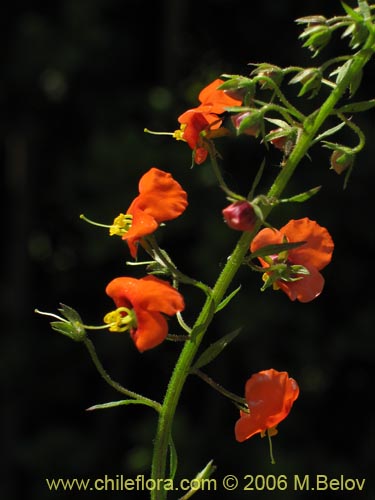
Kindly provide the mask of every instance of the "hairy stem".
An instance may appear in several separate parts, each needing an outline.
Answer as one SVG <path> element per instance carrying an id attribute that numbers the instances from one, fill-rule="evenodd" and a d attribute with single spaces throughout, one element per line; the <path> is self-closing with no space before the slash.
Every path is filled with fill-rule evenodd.
<path id="1" fill-rule="evenodd" d="M 182 350 L 171 377 L 160 413 L 157 431 L 155 439 L 151 474 L 153 479 L 166 478 L 166 467 L 168 456 L 168 449 L 174 415 L 178 404 L 179 399 L 194 358 L 205 334 L 212 318 L 212 309 L 221 301 L 243 261 L 253 237 L 260 228 L 260 222 L 253 231 L 243 233 L 220 275 L 213 289 L 211 295 L 207 297 L 204 305 L 197 319 L 193 329 L 197 332 L 192 341 L 187 342 Z M 317 133 L 327 119 L 357 73 L 361 71 L 372 55 L 375 35 L 372 29 L 363 49 L 353 56 L 351 64 L 344 76 L 318 110 L 304 120 L 302 114 L 292 106 L 295 115 L 303 120 L 304 128 L 292 152 L 269 190 L 267 197 L 278 199 L 286 187 L 296 168 L 311 146 Z M 167 491 L 154 489 L 151 494 L 152 500 L 165 500 Z M 265 206 L 264 211 L 264 217 L 268 216 L 273 206 Z M 283 103 L 288 109 L 290 104 L 283 99 Z M 283 96 L 279 91 L 278 95 L 281 100 Z"/>

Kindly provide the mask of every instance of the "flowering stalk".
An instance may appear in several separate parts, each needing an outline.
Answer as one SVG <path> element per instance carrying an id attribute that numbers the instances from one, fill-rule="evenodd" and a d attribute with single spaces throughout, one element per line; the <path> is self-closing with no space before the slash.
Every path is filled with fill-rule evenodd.
<path id="1" fill-rule="evenodd" d="M 112 379 L 103 366 L 96 352 L 95 346 L 89 338 L 85 337 L 83 341 L 84 344 L 87 349 L 94 364 L 99 373 L 108 385 L 112 387 L 117 391 L 129 397 L 155 409 L 158 413 L 161 408 L 161 404 L 144 396 L 129 390 L 125 388 L 120 384 Z"/>
<path id="2" fill-rule="evenodd" d="M 236 274 L 242 264 L 251 242 L 261 225 L 259 220 L 252 231 L 243 233 L 229 258 L 209 296 L 207 296 L 205 303 L 193 327 L 194 342 L 186 342 L 173 371 L 160 412 L 154 447 L 151 476 L 155 480 L 166 477 L 166 466 L 174 416 L 183 387 L 191 368 L 193 361 L 213 316 L 213 312 L 222 299 Z M 319 109 L 303 120 L 303 129 L 294 147 L 267 193 L 268 198 L 279 198 L 286 187 L 296 168 L 311 146 L 318 132 L 326 120 L 332 113 L 337 103 L 372 56 L 375 42 L 375 33 L 373 25 L 369 21 L 367 25 L 369 33 L 367 40 L 363 46 L 352 58 L 340 80 Z M 154 489 L 151 493 L 151 499 L 156 500 L 165 500 L 167 492 L 163 490 Z M 291 110 L 294 116 L 303 116 L 279 94 L 275 87 L 276 92 L 286 107 Z M 266 204 L 263 208 L 264 219 L 268 216 L 273 207 Z"/>

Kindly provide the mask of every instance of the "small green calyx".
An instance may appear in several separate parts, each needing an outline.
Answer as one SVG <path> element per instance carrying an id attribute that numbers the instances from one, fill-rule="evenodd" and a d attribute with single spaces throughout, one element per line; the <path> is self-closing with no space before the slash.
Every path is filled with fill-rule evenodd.
<path id="1" fill-rule="evenodd" d="M 74 309 L 66 305 L 62 304 L 59 310 L 60 314 L 61 312 L 62 317 L 55 314 L 41 311 L 37 309 L 35 311 L 36 313 L 58 319 L 60 321 L 54 321 L 50 323 L 52 329 L 68 337 L 77 342 L 83 342 L 86 337 L 86 331 L 80 316 Z"/>
<path id="2" fill-rule="evenodd" d="M 286 261 L 284 262 L 278 263 L 270 266 L 267 270 L 262 277 L 264 284 L 261 289 L 262 292 L 271 286 L 275 290 L 279 289 L 278 281 L 290 282 L 294 282 L 300 280 L 304 277 L 310 274 L 308 270 L 304 266 L 300 265 L 291 265 Z"/>

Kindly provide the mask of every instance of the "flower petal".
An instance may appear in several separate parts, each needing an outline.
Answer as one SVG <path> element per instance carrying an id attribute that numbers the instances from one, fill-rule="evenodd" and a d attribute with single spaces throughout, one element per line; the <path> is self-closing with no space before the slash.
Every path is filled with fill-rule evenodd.
<path id="1" fill-rule="evenodd" d="M 293 301 L 297 299 L 301 302 L 304 303 L 310 302 L 320 295 L 324 287 L 325 280 L 320 272 L 314 267 L 305 264 L 306 269 L 309 271 L 309 275 L 304 275 L 300 280 L 289 282 L 278 280 L 277 284 L 289 297 Z"/>
<path id="2" fill-rule="evenodd" d="M 291 220 L 283 227 L 280 230 L 287 238 L 289 242 L 306 241 L 305 244 L 289 252 L 289 258 L 293 263 L 297 263 L 306 266 L 312 266 L 319 270 L 323 269 L 331 260 L 334 247 L 333 241 L 327 229 L 319 225 L 318 223 L 307 218 L 303 218 L 296 220 Z"/>
<path id="3" fill-rule="evenodd" d="M 132 213 L 132 211 L 135 207 L 150 215 L 159 223 L 176 218 L 184 212 L 188 204 L 187 199 L 187 194 L 182 188 L 180 184 L 173 178 L 171 174 L 155 168 L 151 168 L 141 179 L 139 185 L 139 195 L 129 208 L 128 213 Z"/>
<path id="4" fill-rule="evenodd" d="M 162 342 L 165 338 L 168 332 L 168 324 L 164 314 L 171 316 L 184 309 L 184 300 L 177 290 L 168 283 L 153 276 L 149 276 L 139 279 L 124 277 L 115 278 L 107 285 L 106 292 L 114 301 L 117 307 L 125 307 L 132 308 L 135 313 L 137 323 L 137 327 L 131 330 L 131 336 L 137 347 L 140 352 L 154 347 Z"/>
<path id="5" fill-rule="evenodd" d="M 168 333 L 168 326 L 166 318 L 161 314 L 157 312 L 150 312 L 140 309 L 136 310 L 137 322 L 137 328 L 131 332 L 131 336 L 139 352 L 143 352 L 155 347 L 164 341 Z"/>
<path id="6" fill-rule="evenodd" d="M 283 242 L 283 235 L 281 231 L 275 230 L 269 228 L 265 228 L 259 231 L 252 241 L 250 247 L 250 251 L 254 252 L 264 247 L 269 245 L 280 244 Z M 263 259 L 259 258 L 260 261 L 263 267 L 267 267 L 269 266 Z"/>
<path id="7" fill-rule="evenodd" d="M 135 200 L 129 208 L 127 213 L 132 215 L 132 223 L 129 229 L 122 237 L 123 240 L 127 241 L 132 257 L 136 259 L 137 253 L 137 244 L 139 240 L 143 237 L 153 233 L 157 229 L 159 225 L 155 218 L 144 210 L 140 209 Z"/>
<path id="8" fill-rule="evenodd" d="M 199 95 L 199 100 L 203 105 L 210 106 L 209 113 L 220 114 L 224 112 L 226 107 L 235 106 L 239 105 L 243 102 L 241 100 L 235 99 L 226 94 L 223 90 L 219 90 L 218 88 L 224 81 L 220 79 L 217 79 L 202 90 Z"/>
<path id="9" fill-rule="evenodd" d="M 240 412 L 240 417 L 235 426 L 235 433 L 237 441 L 243 441 L 258 433 L 274 427 L 284 420 L 289 413 L 294 401 L 296 400 L 299 394 L 299 389 L 295 380 L 289 377 L 287 372 L 279 372 L 273 369 L 262 371 L 253 375 L 247 382 L 245 388 L 245 396 L 249 409 L 250 413 Z"/>
<path id="10" fill-rule="evenodd" d="M 169 283 L 154 276 L 147 276 L 139 280 L 139 289 L 140 293 L 134 298 L 136 300 L 138 307 L 151 311 L 159 311 L 170 316 L 171 316 L 185 309 L 184 299 L 181 294 L 173 287 Z"/>
<path id="11" fill-rule="evenodd" d="M 237 441 L 242 442 L 248 439 L 254 435 L 258 433 L 265 432 L 266 428 L 265 422 L 262 420 L 261 415 L 252 415 L 243 413 L 240 418 L 235 425 L 235 436 Z"/>

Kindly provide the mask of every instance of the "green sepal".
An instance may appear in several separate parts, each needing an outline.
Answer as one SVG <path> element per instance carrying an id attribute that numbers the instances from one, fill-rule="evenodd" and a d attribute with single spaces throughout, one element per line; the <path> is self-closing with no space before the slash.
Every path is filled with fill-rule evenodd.
<path id="1" fill-rule="evenodd" d="M 241 289 L 241 285 L 232 292 L 225 298 L 220 302 L 215 311 L 216 314 L 218 312 L 227 306 L 228 304 L 240 290 Z"/>
<path id="2" fill-rule="evenodd" d="M 287 198 L 278 200 L 279 204 L 280 203 L 299 202 L 298 203 L 307 201 L 309 199 L 313 196 L 317 194 L 321 188 L 321 185 L 316 187 L 309 190 L 294 196 Z"/>
<path id="3" fill-rule="evenodd" d="M 368 36 L 368 30 L 366 26 L 363 22 L 352 22 L 347 28 L 344 32 L 341 37 L 342 38 L 350 37 L 349 45 L 352 49 L 356 49 L 360 47 L 360 46 L 364 44 Z"/>
<path id="4" fill-rule="evenodd" d="M 217 88 L 220 90 L 238 90 L 244 88 L 248 89 L 252 89 L 254 86 L 252 79 L 239 75 L 232 75 L 225 74 L 221 75 L 221 76 L 228 79 Z"/>
<path id="5" fill-rule="evenodd" d="M 307 16 L 296 19 L 295 22 L 298 24 L 311 24 L 315 25 L 319 24 L 320 25 L 324 25 L 327 21 L 327 20 L 324 16 L 320 15 L 309 15 L 311 16 Z"/>
<path id="6" fill-rule="evenodd" d="M 116 401 L 100 404 L 94 405 L 86 409 L 86 411 L 103 410 L 103 409 L 114 408 L 119 406 L 135 404 L 147 406 L 155 409 L 156 408 L 152 404 L 147 402 L 147 400 L 135 399 L 125 399 L 127 400 L 122 400 Z"/>
<path id="7" fill-rule="evenodd" d="M 82 324 L 82 320 L 80 316 L 77 311 L 72 308 L 71 307 L 61 303 L 59 308 L 58 310 L 62 315 L 64 317 L 69 321 L 73 323 L 78 323 Z"/>
<path id="8" fill-rule="evenodd" d="M 227 106 L 229 107 L 225 107 L 225 109 L 227 112 L 234 113 L 239 113 L 243 112 L 254 111 L 254 107 L 246 106 Z"/>
<path id="9" fill-rule="evenodd" d="M 301 83 L 302 85 L 297 97 L 300 97 L 310 92 L 309 99 L 315 97 L 318 93 L 321 87 L 322 75 L 321 71 L 317 68 L 306 68 L 301 71 L 294 76 L 289 82 L 289 84 Z"/>
<path id="10" fill-rule="evenodd" d="M 322 49 L 328 44 L 331 38 L 331 31 L 329 27 L 323 24 L 321 25 L 317 25 L 310 27 L 306 28 L 304 32 L 298 37 L 302 39 L 307 38 L 303 46 L 304 47 L 314 51 L 313 57 L 317 56 Z"/>
<path id="11" fill-rule="evenodd" d="M 77 342 L 82 342 L 86 335 L 85 329 L 80 325 L 74 323 L 55 321 L 50 323 L 51 328 L 56 331 L 68 337 Z"/>
<path id="12" fill-rule="evenodd" d="M 238 91 L 244 94 L 244 98 L 246 101 L 253 98 L 255 94 L 256 90 L 256 84 L 250 78 L 239 75 L 229 75 L 225 74 L 220 76 L 226 78 L 230 78 L 218 87 L 218 89 L 223 90 L 235 92 Z"/>
<path id="13" fill-rule="evenodd" d="M 351 69 L 353 61 L 354 60 L 350 59 L 343 64 L 343 65 L 339 67 L 330 74 L 330 76 L 337 74 L 336 80 L 336 84 L 340 83 Z M 353 74 L 349 86 L 350 95 L 351 97 L 355 94 L 358 89 L 362 79 L 363 73 L 362 69 Z"/>
<path id="14" fill-rule="evenodd" d="M 251 114 L 242 120 L 238 129 L 237 133 L 240 134 L 247 130 L 246 129 L 250 128 L 255 125 L 259 125 L 260 127 L 260 123 L 263 119 L 263 113 L 262 113 L 257 110 L 252 110 Z"/>
<path id="15" fill-rule="evenodd" d="M 199 357 L 190 370 L 193 371 L 199 369 L 213 361 L 223 350 L 233 339 L 237 337 L 241 329 L 239 328 L 225 335 L 221 338 L 209 346 Z"/>
<path id="16" fill-rule="evenodd" d="M 50 323 L 52 329 L 70 338 L 75 341 L 80 342 L 84 340 L 86 336 L 86 332 L 83 326 L 83 323 L 81 318 L 77 311 L 70 307 L 64 304 L 60 304 L 61 307 L 58 310 L 61 314 L 68 321 L 54 321 Z"/>
<path id="17" fill-rule="evenodd" d="M 305 244 L 305 240 L 300 242 L 284 243 L 267 245 L 261 248 L 250 254 L 249 259 L 262 258 L 269 255 L 277 255 L 282 252 L 291 250 L 299 247 Z"/>
<path id="18" fill-rule="evenodd" d="M 255 69 L 251 72 L 251 76 L 267 78 L 271 79 L 277 86 L 280 86 L 284 76 L 283 71 L 280 67 L 273 64 L 267 63 L 259 63 L 255 64 L 251 63 L 250 65 L 255 66 Z M 269 83 L 265 80 L 263 84 L 261 83 L 262 88 L 270 88 Z"/>

